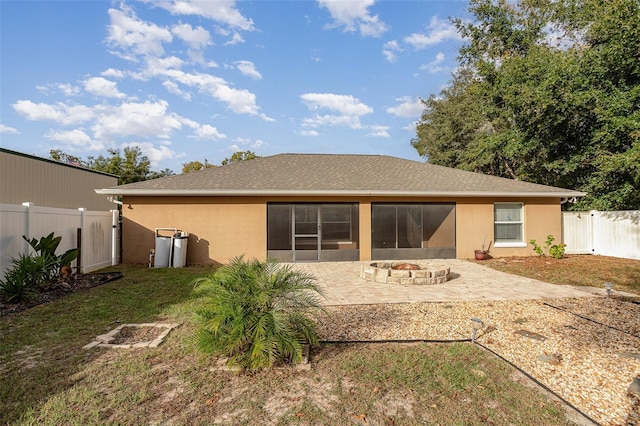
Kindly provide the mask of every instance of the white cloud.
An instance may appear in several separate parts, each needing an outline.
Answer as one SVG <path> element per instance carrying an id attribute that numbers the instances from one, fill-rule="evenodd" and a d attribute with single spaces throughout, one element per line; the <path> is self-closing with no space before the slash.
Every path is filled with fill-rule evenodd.
<path id="1" fill-rule="evenodd" d="M 108 26 L 107 44 L 112 48 L 120 50 L 113 52 L 125 60 L 136 61 L 138 55 L 145 56 L 160 56 L 164 54 L 163 43 L 168 43 L 172 41 L 172 33 L 167 29 L 138 19 L 132 10 L 123 6 L 125 10 L 113 9 L 109 9 L 110 24 Z"/>
<path id="2" fill-rule="evenodd" d="M 56 85 L 57 87 L 64 95 L 69 96 L 75 96 L 79 94 L 81 89 L 80 88 L 80 87 L 69 84 L 64 83 L 66 84 L 61 83 Z"/>
<path id="3" fill-rule="evenodd" d="M 334 20 L 333 24 L 327 26 L 331 28 L 344 26 L 344 31 L 351 32 L 360 31 L 361 35 L 366 36 L 378 37 L 388 30 L 388 26 L 384 22 L 380 21 L 378 15 L 371 16 L 368 10 L 374 3 L 374 0 L 352 0 L 348 1 L 340 0 L 318 0 L 319 6 L 327 9 Z"/>
<path id="4" fill-rule="evenodd" d="M 0 124 L 0 134 L 4 133 L 5 134 L 19 134 L 20 132 L 15 128 L 9 126 L 3 125 L 5 124 Z"/>
<path id="5" fill-rule="evenodd" d="M 333 126 L 346 126 L 354 129 L 361 128 L 360 117 L 373 112 L 374 109 L 363 103 L 358 99 L 349 95 L 340 95 L 328 93 L 308 93 L 300 96 L 303 101 L 311 111 L 328 110 L 337 112 L 340 115 L 321 115 L 317 114 L 310 118 L 303 119 L 303 126 L 315 128 L 326 125 Z"/>
<path id="6" fill-rule="evenodd" d="M 402 130 L 405 130 L 412 133 L 415 133 L 419 122 L 420 121 L 416 120 L 402 127 Z"/>
<path id="7" fill-rule="evenodd" d="M 255 150 L 265 145 L 264 141 L 260 139 L 253 140 L 249 138 L 244 138 L 238 137 L 234 139 L 235 144 L 230 145 L 228 148 L 230 151 L 235 152 L 249 150 Z"/>
<path id="8" fill-rule="evenodd" d="M 396 116 L 405 118 L 421 116 L 424 110 L 424 105 L 420 99 L 414 99 L 410 96 L 406 96 L 401 98 L 395 99 L 400 102 L 397 106 L 388 108 L 386 109 L 387 113 L 392 114 Z"/>
<path id="9" fill-rule="evenodd" d="M 165 81 L 161 84 L 167 89 L 168 92 L 177 96 L 179 96 L 186 100 L 190 101 L 191 99 L 191 94 L 188 92 L 181 90 L 180 88 L 175 82 L 171 81 Z"/>
<path id="10" fill-rule="evenodd" d="M 262 75 L 256 70 L 254 62 L 243 60 L 241 61 L 236 61 L 235 63 L 238 69 L 243 75 L 248 76 L 252 78 L 257 80 L 262 79 Z"/>
<path id="11" fill-rule="evenodd" d="M 37 85 L 36 88 L 39 91 L 44 94 L 48 95 L 52 94 L 56 90 L 60 91 L 63 95 L 68 96 L 75 96 L 80 94 L 82 88 L 66 83 L 57 83 L 55 84 Z"/>
<path id="12" fill-rule="evenodd" d="M 95 118 L 95 114 L 92 108 L 82 105 L 70 105 L 60 102 L 52 105 L 43 103 L 37 103 L 27 100 L 20 100 L 12 105 L 15 111 L 27 119 L 32 121 L 49 120 L 65 125 L 71 125 L 86 122 Z"/>
<path id="13" fill-rule="evenodd" d="M 212 140 L 221 139 L 226 139 L 227 137 L 226 135 L 221 133 L 214 127 L 210 125 L 202 125 L 197 128 L 193 136 L 189 136 L 192 138 L 199 139 L 208 139 Z"/>
<path id="14" fill-rule="evenodd" d="M 102 77 L 122 78 L 126 75 L 123 71 L 114 69 L 113 68 L 109 68 L 101 73 Z"/>
<path id="15" fill-rule="evenodd" d="M 226 46 L 235 45 L 242 43 L 245 43 L 245 40 L 242 36 L 242 35 L 237 32 L 234 32 L 231 39 L 223 44 Z"/>
<path id="16" fill-rule="evenodd" d="M 177 69 L 181 69 L 184 63 L 181 59 L 175 56 L 170 56 L 163 58 L 147 58 L 146 67 L 141 73 L 132 73 L 132 77 L 143 80 L 158 76 L 164 76 L 167 70 Z"/>
<path id="17" fill-rule="evenodd" d="M 355 116 L 341 115 L 316 115 L 309 118 L 305 118 L 302 123 L 304 127 L 308 127 L 315 128 L 323 126 L 344 126 L 349 127 L 353 129 L 358 129 L 362 128 L 359 117 Z"/>
<path id="18" fill-rule="evenodd" d="M 254 31 L 253 21 L 244 17 L 236 8 L 236 0 L 218 0 L 214 1 L 190 0 L 142 0 L 165 9 L 175 15 L 194 15 L 206 18 L 231 27 L 247 31 Z"/>
<path id="19" fill-rule="evenodd" d="M 383 54 L 388 62 L 394 63 L 397 59 L 397 52 L 401 52 L 402 50 L 399 44 L 396 40 L 393 40 L 388 42 L 383 45 Z"/>
<path id="20" fill-rule="evenodd" d="M 418 68 L 423 71 L 427 71 L 432 74 L 448 71 L 449 69 L 448 67 L 444 67 L 439 65 L 445 60 L 445 54 L 439 51 L 436 55 L 435 59 L 427 64 L 422 65 Z"/>
<path id="21" fill-rule="evenodd" d="M 370 126 L 371 132 L 367 134 L 369 135 L 367 136 L 379 137 L 383 137 L 387 138 L 391 136 L 388 132 L 389 126 L 373 125 L 375 126 Z"/>
<path id="22" fill-rule="evenodd" d="M 194 28 L 189 24 L 180 24 L 172 26 L 172 33 L 185 42 L 190 48 L 198 50 L 202 49 L 208 45 L 212 44 L 210 33 L 200 26 Z"/>
<path id="23" fill-rule="evenodd" d="M 335 110 L 345 115 L 361 116 L 373 112 L 372 108 L 363 103 L 358 99 L 350 95 L 342 95 L 327 93 L 308 93 L 300 96 L 301 98 L 311 110 L 323 109 L 328 109 Z"/>
<path id="24" fill-rule="evenodd" d="M 168 103 L 162 100 L 155 102 L 145 102 L 141 103 L 127 102 L 115 107 L 95 107 L 101 113 L 92 128 L 96 139 L 101 140 L 110 140 L 114 137 L 121 136 L 149 137 L 151 136 L 166 139 L 170 137 L 173 131 L 181 128 L 186 121 L 177 114 L 168 112 Z"/>
<path id="25" fill-rule="evenodd" d="M 299 132 L 299 134 L 303 136 L 315 137 L 319 136 L 319 132 L 318 132 L 315 130 L 304 130 Z"/>
<path id="26" fill-rule="evenodd" d="M 121 145 L 123 148 L 128 147 L 130 148 L 135 147 L 139 147 L 142 153 L 148 157 L 150 161 L 152 166 L 157 167 L 158 163 L 166 159 L 178 158 L 183 155 L 177 155 L 176 152 L 170 149 L 165 145 L 156 148 L 153 143 L 149 142 L 131 142 L 129 143 L 125 143 Z"/>
<path id="27" fill-rule="evenodd" d="M 65 143 L 76 149 L 80 148 L 86 151 L 94 151 L 101 150 L 105 148 L 104 144 L 98 141 L 92 140 L 90 136 L 86 134 L 83 130 L 77 129 L 67 131 L 50 131 L 44 136 L 55 141 Z"/>
<path id="28" fill-rule="evenodd" d="M 93 77 L 84 81 L 84 86 L 86 91 L 90 93 L 98 96 L 102 96 L 112 98 L 123 98 L 126 96 L 117 89 L 117 83 L 113 82 L 102 77 Z"/>
<path id="29" fill-rule="evenodd" d="M 403 41 L 417 50 L 421 50 L 427 47 L 441 43 L 447 40 L 461 40 L 461 36 L 459 35 L 455 26 L 450 22 L 446 20 L 440 20 L 436 15 L 429 21 L 427 33 L 414 33 L 404 38 Z"/>
<path id="30" fill-rule="evenodd" d="M 258 116 L 266 121 L 275 121 L 258 110 L 260 109 L 256 104 L 256 95 L 247 90 L 241 90 L 233 88 L 223 79 L 209 74 L 199 73 L 190 74 L 177 70 L 169 70 L 164 73 L 165 76 L 170 78 L 177 82 L 190 87 L 195 87 L 202 92 L 206 93 L 224 103 L 234 112 L 240 114 L 246 114 Z"/>

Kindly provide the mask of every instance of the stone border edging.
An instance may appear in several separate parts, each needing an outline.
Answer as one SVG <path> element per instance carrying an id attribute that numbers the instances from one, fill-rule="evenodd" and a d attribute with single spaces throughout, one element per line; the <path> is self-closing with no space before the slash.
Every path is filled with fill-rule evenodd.
<path id="1" fill-rule="evenodd" d="M 153 323 L 144 323 L 140 324 L 122 324 L 109 332 L 96 337 L 95 340 L 84 346 L 83 349 L 90 349 L 94 347 L 121 348 L 126 349 L 131 348 L 156 347 L 160 345 L 171 330 L 179 326 L 179 324 Z M 166 329 L 160 333 L 154 340 L 134 343 L 130 344 L 114 344 L 110 342 L 115 341 L 115 337 L 124 327 L 137 328 L 141 328 L 145 327 L 149 328 L 153 327 L 160 328 Z"/>

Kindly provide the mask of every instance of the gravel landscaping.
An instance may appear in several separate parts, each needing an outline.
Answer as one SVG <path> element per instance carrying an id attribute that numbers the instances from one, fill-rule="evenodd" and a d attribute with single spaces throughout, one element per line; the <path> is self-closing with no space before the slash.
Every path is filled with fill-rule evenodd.
<path id="1" fill-rule="evenodd" d="M 618 298 L 590 297 L 577 299 L 564 299 L 446 303 L 424 303 L 342 306 L 328 306 L 322 318 L 320 333 L 322 339 L 330 341 L 431 340 L 457 340 L 470 339 L 472 332 L 471 318 L 480 318 L 485 325 L 477 334 L 476 341 L 524 371 L 582 412 L 602 425 L 629 425 L 640 424 L 640 407 L 637 395 L 627 392 L 635 377 L 640 377 L 640 305 Z"/>

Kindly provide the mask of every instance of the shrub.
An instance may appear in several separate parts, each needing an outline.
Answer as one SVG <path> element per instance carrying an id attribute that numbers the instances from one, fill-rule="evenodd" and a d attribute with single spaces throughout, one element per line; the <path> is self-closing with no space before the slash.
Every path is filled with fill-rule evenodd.
<path id="1" fill-rule="evenodd" d="M 56 251 L 62 239 L 60 236 L 55 237 L 53 232 L 45 237 L 41 237 L 39 241 L 33 237 L 30 241 L 26 236 L 22 236 L 24 240 L 28 242 L 33 249 L 43 260 L 46 266 L 48 278 L 53 279 L 58 275 L 61 267 L 66 266 L 70 266 L 73 261 L 78 257 L 78 249 L 70 249 L 61 255 L 57 255 Z"/>
<path id="2" fill-rule="evenodd" d="M 78 257 L 78 249 L 68 250 L 61 255 L 57 255 L 56 251 L 63 237 L 55 237 L 53 232 L 48 235 L 39 239 L 34 238 L 30 240 L 23 236 L 36 253 L 32 255 L 26 255 L 20 254 L 18 258 L 12 258 L 12 264 L 5 274 L 4 279 L 0 280 L 0 296 L 9 303 L 18 303 L 28 301 L 40 290 L 49 286 L 58 275 L 62 266 L 70 266 L 71 262 Z"/>
<path id="3" fill-rule="evenodd" d="M 321 292 L 313 276 L 282 265 L 272 259 L 262 262 L 257 260 L 245 261 L 242 256 L 235 258 L 227 265 L 220 268 L 211 275 L 195 280 L 195 294 L 204 297 L 204 307 L 196 312 L 201 322 L 196 338 L 196 345 L 200 351 L 229 357 L 229 364 L 238 366 L 245 370 L 254 370 L 271 366 L 278 361 L 296 363 L 302 360 L 302 339 L 314 345 L 318 342 L 317 329 L 313 316 L 320 307 L 319 297 Z"/>
<path id="4" fill-rule="evenodd" d="M 545 243 L 544 248 L 538 245 L 535 239 L 531 239 L 529 243 L 534 246 L 533 247 L 534 252 L 541 256 L 545 256 L 545 252 L 557 259 L 564 257 L 565 252 L 566 244 L 562 243 L 558 244 L 552 244 L 556 240 L 552 235 L 548 235 Z"/>
<path id="5" fill-rule="evenodd" d="M 9 303 L 19 303 L 29 301 L 46 282 L 48 278 L 48 273 L 45 259 L 41 256 L 27 256 L 20 254 L 18 258 L 12 258 L 12 267 L 7 271 L 3 280 L 0 280 L 0 296 Z"/>

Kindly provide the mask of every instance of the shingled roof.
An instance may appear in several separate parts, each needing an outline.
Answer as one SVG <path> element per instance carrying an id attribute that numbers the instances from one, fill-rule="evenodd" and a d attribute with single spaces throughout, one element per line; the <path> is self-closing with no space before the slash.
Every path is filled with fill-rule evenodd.
<path id="1" fill-rule="evenodd" d="M 279 195 L 384 196 L 458 196 L 466 197 L 489 196 L 568 197 L 584 196 L 582 192 L 502 178 L 393 157 L 378 155 L 285 154 L 280 154 L 229 165 L 216 167 L 194 172 L 96 190 L 98 194 L 114 195 L 179 196 Z"/>

